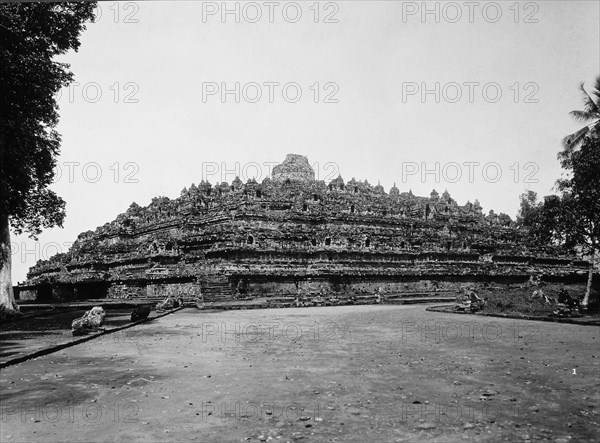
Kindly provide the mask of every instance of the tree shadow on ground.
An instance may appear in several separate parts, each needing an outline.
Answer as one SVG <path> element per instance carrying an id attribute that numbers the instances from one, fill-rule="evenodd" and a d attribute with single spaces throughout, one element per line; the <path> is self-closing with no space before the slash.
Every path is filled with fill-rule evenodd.
<path id="1" fill-rule="evenodd" d="M 14 322 L 0 324 L 0 358 L 4 359 L 11 355 L 23 352 L 29 347 L 29 351 L 72 341 L 81 337 L 73 337 L 71 331 L 72 321 L 82 316 L 87 311 L 82 309 L 63 312 L 52 312 Z M 130 324 L 130 310 L 108 310 L 103 327 L 109 330 Z"/>
<path id="2" fill-rule="evenodd" d="M 33 403 L 39 405 L 63 405 L 76 404 L 89 401 L 98 395 L 97 388 L 102 386 L 118 390 L 139 389 L 162 378 L 153 367 L 136 367 L 136 371 L 131 371 L 131 358 L 125 357 L 112 358 L 106 357 L 75 357 L 55 356 L 54 358 L 41 361 L 39 366 L 34 371 L 28 370 L 19 373 L 18 378 L 13 375 L 7 375 L 3 382 L 3 388 L 0 392 L 0 399 L 4 407 L 14 406 L 24 407 Z M 11 385 L 4 385 L 7 381 Z"/>

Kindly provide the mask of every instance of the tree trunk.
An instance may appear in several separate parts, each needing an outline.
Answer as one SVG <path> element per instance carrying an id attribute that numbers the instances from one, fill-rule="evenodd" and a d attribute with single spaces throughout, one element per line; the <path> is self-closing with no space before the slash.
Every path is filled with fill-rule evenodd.
<path id="1" fill-rule="evenodd" d="M 587 308 L 591 291 L 593 275 L 594 271 L 595 259 L 596 251 L 592 250 L 592 254 L 589 271 L 588 273 L 588 277 L 585 295 L 581 303 L 581 304 L 584 309 L 588 309 Z"/>
<path id="2" fill-rule="evenodd" d="M 19 308 L 15 301 L 13 289 L 12 285 L 11 272 L 12 253 L 11 249 L 9 223 L 7 214 L 0 214 L 0 311 L 17 312 Z"/>

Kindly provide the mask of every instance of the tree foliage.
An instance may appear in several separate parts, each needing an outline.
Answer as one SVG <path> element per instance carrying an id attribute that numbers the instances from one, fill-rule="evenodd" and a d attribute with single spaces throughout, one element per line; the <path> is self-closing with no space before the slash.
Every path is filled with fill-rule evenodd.
<path id="1" fill-rule="evenodd" d="M 556 183 L 563 194 L 565 216 L 572 222 L 566 228 L 570 239 L 573 243 L 586 246 L 590 251 L 597 250 L 600 237 L 600 138 L 598 134 L 586 139 L 579 150 L 572 153 L 570 161 L 573 175 L 567 179 L 561 179 Z"/>
<path id="2" fill-rule="evenodd" d="M 34 237 L 44 228 L 62 224 L 65 213 L 65 202 L 48 188 L 54 177 L 54 169 L 60 145 L 60 137 L 55 128 L 59 120 L 58 105 L 55 98 L 58 91 L 69 84 L 73 78 L 68 65 L 54 60 L 56 56 L 79 48 L 79 35 L 85 28 L 85 22 L 93 19 L 95 2 L 67 3 L 0 3 L 0 214 L 8 217 L 14 233 L 28 232 Z"/>
<path id="3" fill-rule="evenodd" d="M 522 194 L 519 214 L 517 220 L 519 225 L 525 227 L 529 230 L 531 241 L 537 243 L 550 243 L 564 248 L 571 251 L 578 246 L 587 249 L 591 254 L 591 249 L 596 248 L 600 235 L 600 137 L 590 137 L 584 141 L 580 149 L 572 153 L 570 158 L 571 172 L 571 178 L 557 180 L 557 185 L 560 195 L 549 195 L 544 197 L 543 201 L 538 202 L 536 193 L 532 191 Z"/>
<path id="4" fill-rule="evenodd" d="M 528 229 L 529 233 L 529 241 L 533 244 L 537 245 L 542 244 L 551 244 L 564 247 L 569 250 L 573 245 L 566 241 L 562 208 L 563 202 L 561 197 L 556 195 L 549 195 L 544 197 L 543 201 L 538 201 L 537 194 L 533 191 L 529 191 L 521 195 L 520 210 L 517 219 L 517 224 Z"/>
<path id="5" fill-rule="evenodd" d="M 69 85 L 73 78 L 68 64 L 55 61 L 55 57 L 80 47 L 79 36 L 85 28 L 85 23 L 94 17 L 95 2 L 77 2 L 67 3 L 0 3 L 0 317 L 18 312 L 12 287 L 11 264 L 10 227 L 16 233 L 28 232 L 34 239 L 45 227 L 61 226 L 65 215 L 65 202 L 48 187 L 52 182 L 61 140 L 56 128 L 59 118 L 56 94 L 61 88 Z"/>
<path id="6" fill-rule="evenodd" d="M 537 195 L 531 191 L 521 196 L 521 206 L 518 218 L 518 223 L 529 230 L 531 241 L 539 243 L 552 243 L 571 251 L 578 249 L 590 259 L 587 287 L 581 305 L 587 308 L 590 297 L 595 264 L 600 251 L 600 98 L 600 77 L 598 77 L 594 92 L 596 102 L 586 93 L 583 87 L 585 111 L 574 111 L 570 114 L 580 121 L 592 121 L 594 122 L 562 140 L 564 149 L 559 153 L 559 159 L 563 168 L 567 170 L 568 177 L 557 180 L 557 185 L 560 195 L 546 196 L 543 202 L 537 202 Z"/>

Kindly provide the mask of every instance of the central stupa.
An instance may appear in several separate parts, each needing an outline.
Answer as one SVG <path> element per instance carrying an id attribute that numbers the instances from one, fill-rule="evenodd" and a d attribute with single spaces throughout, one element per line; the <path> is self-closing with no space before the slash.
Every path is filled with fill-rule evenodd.
<path id="1" fill-rule="evenodd" d="M 273 168 L 272 179 L 279 182 L 285 182 L 286 180 L 295 181 L 315 181 L 315 173 L 308 160 L 305 156 L 294 154 L 288 154 L 284 162 L 278 165 Z"/>

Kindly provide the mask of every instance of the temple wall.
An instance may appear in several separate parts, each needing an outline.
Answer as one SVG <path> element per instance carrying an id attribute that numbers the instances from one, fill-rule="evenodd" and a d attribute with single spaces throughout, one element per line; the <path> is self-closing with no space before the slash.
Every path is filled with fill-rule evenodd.
<path id="1" fill-rule="evenodd" d="M 108 293 L 107 297 L 113 299 L 129 299 L 142 298 L 146 296 L 146 288 L 145 284 L 113 284 L 109 286 Z"/>
<path id="2" fill-rule="evenodd" d="M 107 297 L 113 299 L 132 299 L 155 298 L 165 298 L 169 296 L 178 297 L 178 296 L 189 297 L 196 297 L 201 295 L 201 283 L 189 282 L 154 283 L 150 281 L 139 283 L 128 283 L 124 282 L 112 284 L 109 286 Z"/>
<path id="3" fill-rule="evenodd" d="M 174 283 L 148 284 L 146 287 L 146 297 L 157 297 L 164 298 L 171 296 L 176 298 L 180 296 L 193 298 L 201 296 L 201 287 L 199 283 L 189 282 L 184 283 Z"/>
<path id="4" fill-rule="evenodd" d="M 525 284 L 529 279 L 524 276 L 517 276 L 508 278 L 485 276 L 478 278 L 468 275 L 462 276 L 436 276 L 442 278 L 434 280 L 425 278 L 419 279 L 385 279 L 352 277 L 344 278 L 311 278 L 307 279 L 301 278 L 285 280 L 280 278 L 272 279 L 265 277 L 258 277 L 255 282 L 250 277 L 246 277 L 247 283 L 247 295 L 251 297 L 265 297 L 282 295 L 313 294 L 329 295 L 336 294 L 340 295 L 349 294 L 409 294 L 417 292 L 456 292 L 463 286 L 467 285 L 477 288 L 501 285 L 505 286 Z M 583 277 L 573 279 L 573 283 L 583 281 Z"/>

